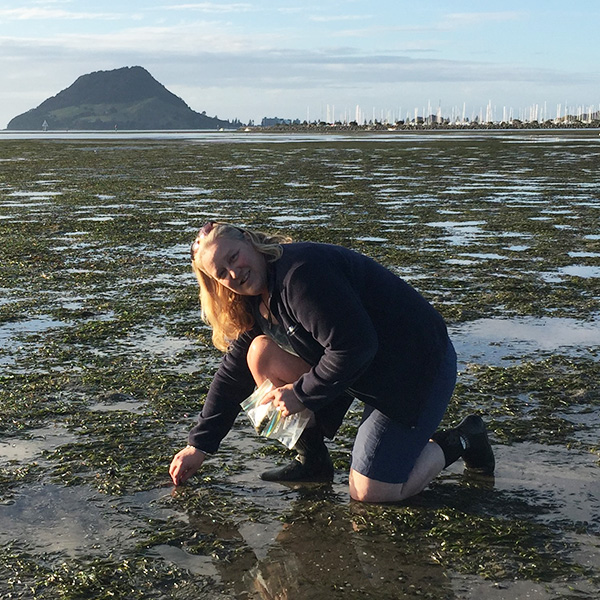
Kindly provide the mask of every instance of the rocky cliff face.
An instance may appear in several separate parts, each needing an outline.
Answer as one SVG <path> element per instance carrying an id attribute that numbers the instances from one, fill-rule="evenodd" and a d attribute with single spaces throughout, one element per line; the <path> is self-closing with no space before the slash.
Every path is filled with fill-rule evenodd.
<path id="1" fill-rule="evenodd" d="M 193 111 L 183 100 L 168 90 L 151 76 L 144 68 L 136 66 L 107 71 L 98 71 L 79 77 L 71 86 L 45 101 L 37 107 L 12 119 L 7 126 L 8 130 L 58 130 L 71 129 L 88 130 L 131 129 L 135 130 L 168 129 L 207 129 L 236 128 L 243 125 L 237 121 L 230 122 Z"/>

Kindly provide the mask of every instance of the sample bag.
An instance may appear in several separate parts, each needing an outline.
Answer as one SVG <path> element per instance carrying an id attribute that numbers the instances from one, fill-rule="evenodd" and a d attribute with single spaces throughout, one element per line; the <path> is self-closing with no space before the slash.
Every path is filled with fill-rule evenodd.
<path id="1" fill-rule="evenodd" d="M 278 440 L 290 449 L 294 446 L 311 418 L 311 412 L 307 409 L 284 418 L 278 409 L 271 404 L 259 404 L 265 395 L 275 387 L 269 380 L 265 380 L 241 405 L 242 409 L 246 412 L 255 429 L 260 436 Z"/>

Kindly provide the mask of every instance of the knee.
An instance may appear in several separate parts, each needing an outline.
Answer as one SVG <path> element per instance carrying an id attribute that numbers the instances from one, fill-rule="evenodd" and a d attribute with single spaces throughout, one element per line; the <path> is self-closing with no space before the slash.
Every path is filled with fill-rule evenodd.
<path id="1" fill-rule="evenodd" d="M 259 335 L 252 340 L 247 353 L 247 363 L 252 373 L 259 372 L 264 364 L 270 348 L 273 343 L 266 335 Z"/>
<path id="2" fill-rule="evenodd" d="M 301 375 L 309 370 L 310 366 L 303 359 L 284 350 L 268 337 L 264 335 L 258 335 L 251 343 L 247 353 L 247 363 L 256 383 L 260 385 L 265 379 L 269 379 L 276 387 L 296 381 Z"/>
<path id="3" fill-rule="evenodd" d="M 358 488 L 354 486 L 350 485 L 349 488 L 349 494 L 352 500 L 359 502 L 370 503 L 381 503 L 387 501 L 387 495 L 381 494 L 379 491 L 370 489 L 368 487 L 364 487 Z"/>
<path id="4" fill-rule="evenodd" d="M 364 484 L 363 477 L 351 467 L 349 475 L 349 494 L 352 500 L 361 502 L 366 501 L 366 487 Z"/>
<path id="5" fill-rule="evenodd" d="M 352 499 L 359 502 L 374 503 L 383 503 L 396 502 L 404 500 L 411 494 L 404 483 L 390 483 L 372 479 L 361 474 L 351 468 L 349 479 L 349 494 Z"/>
<path id="6" fill-rule="evenodd" d="M 349 494 L 351 499 L 358 502 L 374 502 L 369 494 L 367 490 L 358 490 L 351 485 L 349 488 Z"/>
<path id="7" fill-rule="evenodd" d="M 272 340 L 265 335 L 257 335 L 252 341 L 249 347 L 247 355 L 248 360 L 260 358 L 268 349 L 273 343 Z"/>
<path id="8" fill-rule="evenodd" d="M 349 480 L 349 496 L 355 501 L 369 503 L 383 503 L 402 499 L 403 484 L 390 484 L 368 478 L 351 469 Z"/>

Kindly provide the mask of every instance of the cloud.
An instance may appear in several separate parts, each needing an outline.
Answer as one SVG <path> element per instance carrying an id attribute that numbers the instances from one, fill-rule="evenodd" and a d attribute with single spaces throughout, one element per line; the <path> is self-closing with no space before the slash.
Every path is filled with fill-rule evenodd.
<path id="1" fill-rule="evenodd" d="M 187 78 L 196 78 L 200 84 L 243 85 L 259 89 L 273 85 L 288 88 L 315 87 L 352 87 L 368 84 L 399 84 L 405 82 L 513 82 L 580 83 L 599 78 L 595 75 L 574 70 L 566 72 L 550 68 L 532 68 L 508 64 L 478 61 L 437 59 L 422 55 L 417 57 L 398 52 L 365 52 L 350 46 L 312 50 L 291 49 L 284 46 L 285 38 L 276 32 L 265 35 L 235 34 L 216 28 L 212 22 L 198 22 L 174 27 L 150 27 L 126 29 L 108 34 L 70 34 L 50 39 L 0 37 L 0 62 L 17 61 L 44 64 L 72 63 L 73 69 L 82 66 L 82 74 L 91 70 L 86 64 L 95 69 L 138 64 L 150 69 L 151 65 L 169 65 L 169 71 L 178 73 L 180 82 Z"/>
<path id="2" fill-rule="evenodd" d="M 252 4 L 244 3 L 230 3 L 232 4 L 222 3 L 203 2 L 201 3 L 192 3 L 172 5 L 164 5 L 156 8 L 155 10 L 173 10 L 177 11 L 182 10 L 186 11 L 190 10 L 209 13 L 230 13 L 247 12 L 255 10 Z"/>
<path id="3" fill-rule="evenodd" d="M 315 22 L 329 23 L 332 22 L 357 21 L 369 20 L 373 18 L 371 15 L 335 15 L 333 16 L 313 16 L 309 17 L 309 20 Z"/>
<path id="4" fill-rule="evenodd" d="M 5 9 L 0 9 L 0 20 L 5 21 L 20 21 L 43 20 L 93 20 L 97 19 L 110 20 L 122 19 L 122 15 L 114 13 L 80 12 L 76 12 L 54 8 L 32 7 L 21 7 L 23 8 Z"/>
<path id="5" fill-rule="evenodd" d="M 401 89 L 408 84 L 447 87 L 470 84 L 483 88 L 504 85 L 539 86 L 543 84 L 553 86 L 558 81 L 576 86 L 598 76 L 572 71 L 566 74 L 552 69 L 526 68 L 500 64 L 386 55 L 371 55 L 354 52 L 302 52 L 293 50 L 283 51 L 250 51 L 238 56 L 220 52 L 199 54 L 193 59 L 180 57 L 176 60 L 165 60 L 165 56 L 157 57 L 156 68 L 163 71 L 172 80 L 180 83 L 193 80 L 198 87 L 216 86 L 232 89 L 240 87 L 257 90 L 261 95 L 273 90 L 293 90 L 300 93 L 310 90 L 348 90 L 367 89 L 382 90 Z"/>
<path id="6" fill-rule="evenodd" d="M 446 14 L 435 20 L 428 21 L 423 24 L 414 25 L 408 24 L 397 25 L 393 24 L 382 24 L 353 29 L 344 30 L 330 33 L 334 36 L 359 37 L 379 39 L 384 35 L 402 33 L 419 33 L 448 31 L 479 26 L 489 23 L 512 21 L 518 21 L 524 19 L 525 13 L 513 11 L 489 12 L 455 13 Z"/>
<path id="7" fill-rule="evenodd" d="M 46 58 L 48 49 L 52 49 L 52 55 L 63 53 L 66 60 L 75 53 L 88 56 L 103 52 L 118 55 L 152 56 L 161 54 L 168 58 L 174 55 L 192 58 L 206 52 L 237 54 L 277 47 L 285 43 L 289 38 L 275 30 L 267 33 L 237 32 L 231 28 L 216 26 L 215 21 L 205 20 L 189 21 L 170 26 L 165 25 L 113 28 L 105 33 L 79 30 L 68 33 L 59 33 L 53 34 L 51 30 L 42 38 L 25 35 L 19 37 L 0 35 L 0 44 L 3 48 L 0 61 L 10 56 L 16 56 L 25 50 L 30 57 L 38 48 L 40 60 Z"/>
<path id="8" fill-rule="evenodd" d="M 446 14 L 438 24 L 439 28 L 454 28 L 471 27 L 475 25 L 480 25 L 486 23 L 495 22 L 518 21 L 524 19 L 525 13 L 516 11 L 499 11 L 495 12 L 452 13 Z"/>

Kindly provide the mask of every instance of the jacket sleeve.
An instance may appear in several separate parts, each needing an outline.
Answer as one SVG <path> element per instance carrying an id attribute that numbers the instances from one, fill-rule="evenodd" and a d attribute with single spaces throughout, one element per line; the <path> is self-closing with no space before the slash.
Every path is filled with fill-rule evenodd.
<path id="1" fill-rule="evenodd" d="M 378 349 L 378 337 L 374 326 L 362 302 L 358 291 L 345 273 L 326 264 L 314 265 L 309 262 L 294 267 L 285 278 L 282 298 L 291 317 L 318 342 L 324 351 L 317 363 L 294 384 L 294 391 L 299 400 L 309 409 L 316 411 L 337 399 L 370 365 Z"/>
<path id="2" fill-rule="evenodd" d="M 193 446 L 209 454 L 215 453 L 223 439 L 231 429 L 235 420 L 241 409 L 240 405 L 242 401 L 250 395 L 254 389 L 255 383 L 248 367 L 246 359 L 249 345 L 259 332 L 256 328 L 240 336 L 232 345 L 223 358 L 209 389 L 196 426 L 190 432 L 188 438 L 189 445 Z"/>

